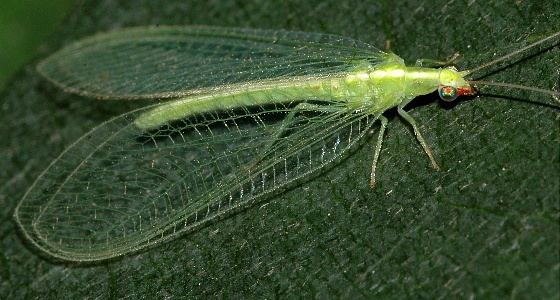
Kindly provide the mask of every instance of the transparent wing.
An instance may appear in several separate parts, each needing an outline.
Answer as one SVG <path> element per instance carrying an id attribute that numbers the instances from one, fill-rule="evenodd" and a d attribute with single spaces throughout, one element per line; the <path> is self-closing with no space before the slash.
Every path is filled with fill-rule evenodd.
<path id="1" fill-rule="evenodd" d="M 343 37 L 324 34 L 281 31 L 190 26 L 180 27 L 159 26 L 134 28 L 100 34 L 84 39 L 68 46 L 44 60 L 37 66 L 40 73 L 66 91 L 99 98 L 128 99 L 165 98 L 203 92 L 210 88 L 244 82 L 289 76 L 309 75 L 318 76 L 346 71 L 364 60 L 374 63 L 382 59 L 384 53 L 365 43 Z"/>
<path id="2" fill-rule="evenodd" d="M 17 208 L 15 216 L 25 235 L 37 246 L 52 256 L 71 261 L 92 261 L 110 258 L 155 245 L 248 206 L 270 194 L 321 169 L 347 152 L 367 131 L 375 117 L 352 113 L 343 108 L 333 111 L 331 103 L 329 112 L 302 111 L 290 114 L 294 109 L 278 104 L 258 112 L 239 111 L 235 114 L 207 114 L 166 125 L 157 131 L 145 132 L 136 128 L 133 123 L 137 116 L 152 107 L 144 108 L 116 117 L 91 131 L 66 150 L 35 182 Z"/>

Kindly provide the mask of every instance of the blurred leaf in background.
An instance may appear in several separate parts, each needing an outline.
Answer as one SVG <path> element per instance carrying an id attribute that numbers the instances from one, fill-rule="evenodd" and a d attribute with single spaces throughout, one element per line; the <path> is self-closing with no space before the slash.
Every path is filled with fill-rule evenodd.
<path id="1" fill-rule="evenodd" d="M 28 60 L 34 55 L 36 49 L 42 40 L 49 36 L 69 11 L 74 1 L 70 0 L 2 0 L 0 3 L 0 90 L 3 88 L 9 78 Z"/>

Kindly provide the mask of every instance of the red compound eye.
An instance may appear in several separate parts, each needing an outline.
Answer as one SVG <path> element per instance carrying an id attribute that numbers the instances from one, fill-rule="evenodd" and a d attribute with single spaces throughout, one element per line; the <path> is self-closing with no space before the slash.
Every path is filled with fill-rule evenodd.
<path id="1" fill-rule="evenodd" d="M 438 92 L 441 99 L 445 101 L 451 101 L 455 100 L 458 96 L 457 88 L 450 86 L 442 86 L 438 88 Z"/>

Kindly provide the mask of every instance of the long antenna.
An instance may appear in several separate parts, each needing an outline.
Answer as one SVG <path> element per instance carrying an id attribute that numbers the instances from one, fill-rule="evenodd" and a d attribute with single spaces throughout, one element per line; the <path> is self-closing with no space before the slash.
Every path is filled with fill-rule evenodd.
<path id="1" fill-rule="evenodd" d="M 471 84 L 478 85 L 476 84 L 491 86 L 495 86 L 511 88 L 530 91 L 537 92 L 545 94 L 550 95 L 557 101 L 560 102 L 560 92 L 534 87 L 526 86 L 515 84 L 487 81 L 474 81 L 468 80 L 469 84 Z"/>
<path id="2" fill-rule="evenodd" d="M 489 62 L 470 70 L 466 70 L 462 72 L 466 75 L 470 74 L 498 63 L 505 60 L 509 59 L 511 57 L 537 46 L 557 37 L 560 36 L 560 31 L 557 32 L 547 37 L 542 39 L 522 48 L 505 55 Z"/>

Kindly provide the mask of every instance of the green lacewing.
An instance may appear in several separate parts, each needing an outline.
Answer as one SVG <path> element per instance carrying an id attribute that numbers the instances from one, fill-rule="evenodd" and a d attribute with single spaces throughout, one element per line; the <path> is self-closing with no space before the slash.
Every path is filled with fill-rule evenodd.
<path id="1" fill-rule="evenodd" d="M 120 115 L 91 130 L 64 151 L 35 181 L 16 208 L 15 219 L 25 236 L 36 246 L 49 255 L 62 260 L 81 262 L 109 259 L 162 243 L 240 210 L 318 172 L 342 157 L 355 147 L 376 121 L 381 124 L 373 160 L 370 185 L 375 186 L 375 171 L 387 120 L 383 115 L 386 110 L 396 107 L 399 115 L 410 124 L 434 168 L 438 167 L 414 120 L 403 108 L 416 97 L 437 91 L 443 101 L 453 101 L 459 96 L 476 95 L 475 85 L 494 85 L 532 90 L 558 97 L 558 92 L 507 84 L 466 80 L 466 76 L 532 48 L 555 42 L 560 33 L 553 34 L 516 51 L 471 70 L 459 71 L 453 67 L 427 68 L 420 59 L 415 66 L 406 66 L 401 58 L 351 38 L 315 33 L 193 26 L 132 28 L 88 37 L 66 47 L 47 58 L 38 65 L 39 73 L 65 91 L 101 99 L 171 99 Z"/>

